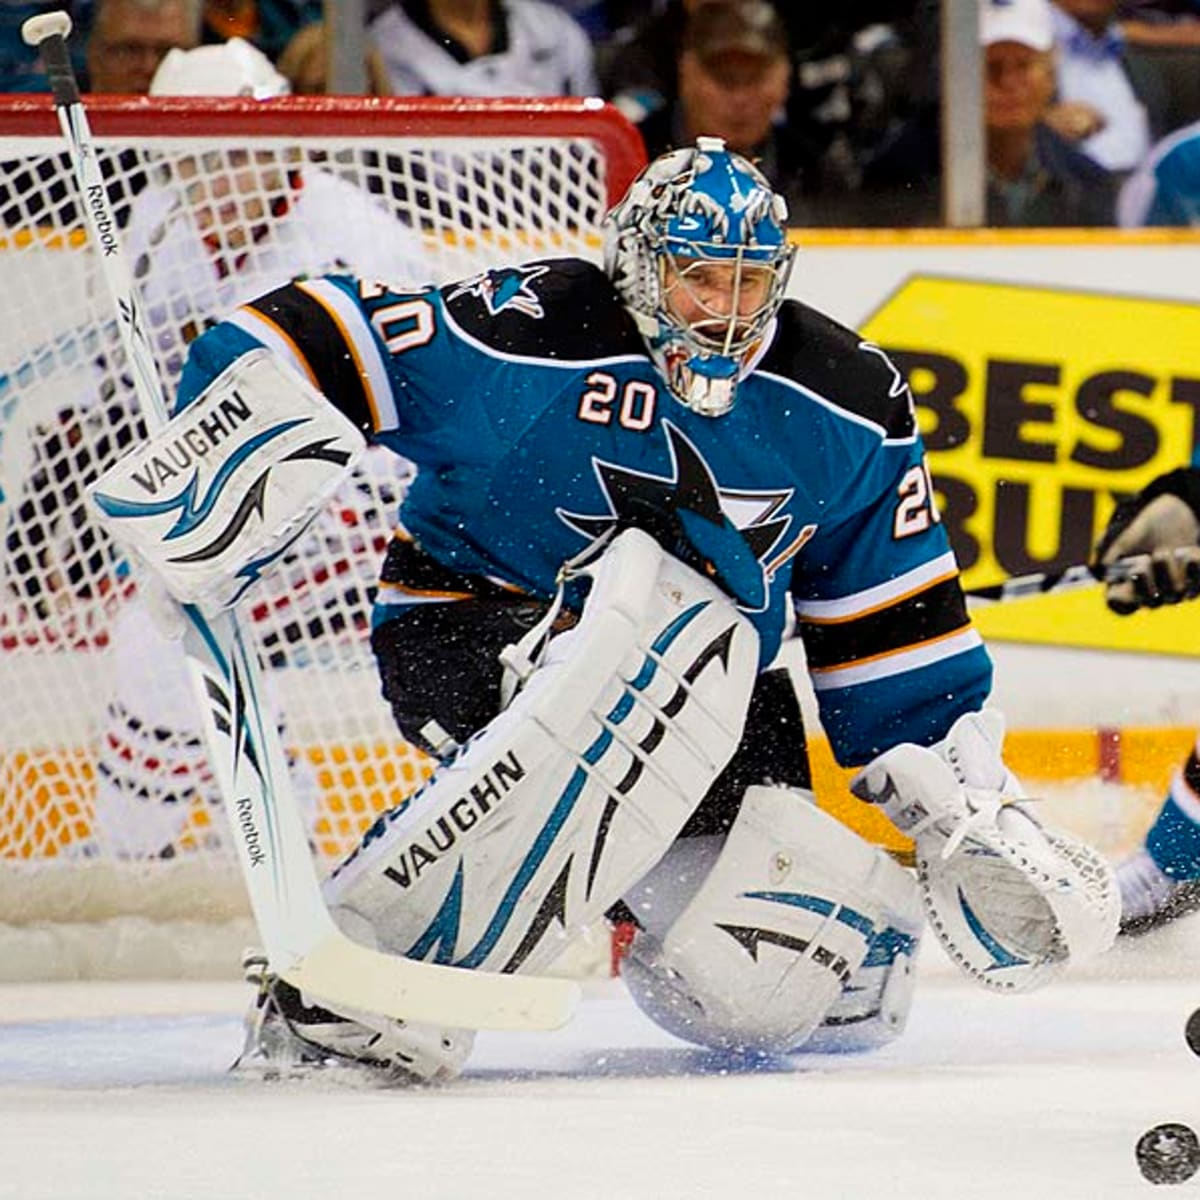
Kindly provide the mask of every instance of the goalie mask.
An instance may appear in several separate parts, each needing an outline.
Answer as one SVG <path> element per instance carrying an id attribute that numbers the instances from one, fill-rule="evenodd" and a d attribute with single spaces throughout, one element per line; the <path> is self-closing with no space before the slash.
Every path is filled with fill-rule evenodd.
<path id="1" fill-rule="evenodd" d="M 700 137 L 695 148 L 667 153 L 648 166 L 604 219 L 605 268 L 643 335 L 651 357 L 676 397 L 696 413 L 714 417 L 727 413 L 735 401 L 737 385 L 766 336 L 783 299 L 794 251 L 786 242 L 786 204 L 751 163 L 726 149 L 721 138 Z"/>

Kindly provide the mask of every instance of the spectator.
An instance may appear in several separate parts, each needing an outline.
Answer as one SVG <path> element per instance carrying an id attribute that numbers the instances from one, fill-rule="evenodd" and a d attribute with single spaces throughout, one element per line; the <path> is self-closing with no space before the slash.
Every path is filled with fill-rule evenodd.
<path id="1" fill-rule="evenodd" d="M 982 0 L 980 26 L 984 57 L 984 108 L 986 175 L 985 222 L 992 226 L 1108 226 L 1114 222 L 1115 183 L 1110 174 L 1052 129 L 1045 120 L 1055 90 L 1054 32 L 1049 0 Z M 940 225 L 939 122 L 936 109 L 927 109 L 867 167 L 864 186 L 863 223 L 898 225 Z"/>
<path id="2" fill-rule="evenodd" d="M 1163 81 L 1146 59 L 1129 57 L 1115 17 L 1117 0 L 1056 0 L 1052 10 L 1057 58 L 1057 102 L 1047 115 L 1047 123 L 1109 171 L 1127 173 L 1137 167 L 1148 152 L 1154 139 L 1167 132 L 1167 112 L 1169 101 Z"/>
<path id="3" fill-rule="evenodd" d="M 677 99 L 649 113 L 638 124 L 651 159 L 671 148 L 692 145 L 700 134 L 721 137 L 730 149 L 756 162 L 776 190 L 784 195 L 795 218 L 803 194 L 815 187 L 814 168 L 781 123 L 789 93 L 790 65 L 786 35 L 777 12 L 763 0 L 707 0 L 691 10 L 684 25 L 677 67 Z"/>
<path id="4" fill-rule="evenodd" d="M 300 95 L 320 95 L 330 93 L 328 29 L 325 23 L 321 21 L 307 25 L 295 34 L 277 61 L 278 70 L 288 79 L 293 93 Z M 369 45 L 364 65 L 367 84 L 367 94 L 375 96 L 391 95 L 386 68 L 377 49 Z"/>
<path id="5" fill-rule="evenodd" d="M 1124 227 L 1153 226 L 1200 226 L 1200 121 L 1171 134 L 1156 145 L 1141 166 L 1124 184 L 1119 195 L 1117 210 L 1119 224 Z"/>
<path id="6" fill-rule="evenodd" d="M 593 95 L 598 93 L 591 42 L 580 26 L 564 10 L 543 0 L 395 0 L 369 25 L 369 32 L 383 58 L 392 91 L 398 95 L 454 95 L 477 96 L 533 95 Z"/>
<path id="7" fill-rule="evenodd" d="M 195 48 L 200 39 L 200 0 L 96 0 L 93 24 L 87 40 L 86 57 L 89 90 L 95 92 L 133 94 L 146 94 L 159 64 L 170 50 Z"/>
<path id="8" fill-rule="evenodd" d="M 661 0 L 638 20 L 619 29 L 597 55 L 597 68 L 602 94 L 613 102 L 635 123 L 660 108 L 672 106 L 677 98 L 678 55 L 689 14 L 709 0 Z"/>
<path id="9" fill-rule="evenodd" d="M 369 271 L 400 286 L 423 282 L 429 270 L 418 237 L 380 203 L 318 163 L 303 160 L 295 149 L 257 149 L 232 146 L 200 155 L 163 152 L 150 185 L 135 200 L 126 237 L 138 291 L 165 377 L 176 380 L 188 341 L 248 297 L 283 286 L 301 272 Z M 202 849 L 195 820 L 220 802 L 217 784 L 209 767 L 180 642 L 165 638 L 140 595 L 125 602 L 109 633 L 115 666 L 97 769 L 96 821 L 107 841 L 120 855 L 173 857 Z M 289 553 L 283 565 L 288 593 L 252 609 L 247 622 L 263 644 L 286 660 L 298 626 L 317 639 L 322 654 L 343 655 L 353 665 L 354 626 L 344 627 L 333 620 L 347 602 L 363 605 L 390 528 L 391 505 L 382 510 L 362 488 L 370 475 L 384 496 L 394 497 L 397 473 L 387 452 L 372 450 L 354 488 L 343 493 L 343 506 L 321 517 Z M 267 104 L 289 91 L 287 81 L 261 52 L 240 38 L 168 54 L 154 75 L 149 94 L 156 96 L 250 96 Z M 22 529 L 27 542 L 42 547 L 53 511 L 41 496 Z M 313 812 L 319 790 L 311 769 L 297 756 L 290 765 L 306 811 Z M 68 427 L 104 424 L 103 400 L 84 399 Z M 143 764 L 153 759 L 160 767 L 148 776 Z M 380 460 L 388 462 L 390 481 L 379 470 Z M 106 396 L 101 375 L 95 393 Z"/>
<path id="10" fill-rule="evenodd" d="M 929 83 L 931 57 L 925 52 L 914 62 L 912 5 L 894 0 L 851 0 L 832 15 L 824 8 L 770 1 L 786 34 L 791 68 L 786 115 L 787 135 L 819 177 L 826 195 L 839 194 L 836 206 L 827 197 L 812 217 L 824 224 L 852 213 L 853 195 L 861 183 L 861 162 L 882 138 L 893 135 Z M 678 102 L 678 55 L 689 14 L 712 0 L 666 0 L 638 22 L 621 29 L 597 53 L 602 93 L 637 124 Z"/>
<path id="11" fill-rule="evenodd" d="M 161 59 L 173 48 L 191 48 L 198 43 L 200 31 L 200 0 L 94 0 L 92 26 L 85 45 L 85 69 L 81 76 L 85 91 L 145 95 Z M 27 163 L 0 162 L 0 226 L 46 223 L 67 229 L 80 220 L 75 190 L 69 183 L 69 171 L 54 169 L 54 180 L 48 183 L 34 176 Z M 100 154 L 100 164 L 107 183 L 113 212 L 120 224 L 125 225 L 131 200 L 147 183 L 140 153 L 127 148 L 114 155 Z"/>
<path id="12" fill-rule="evenodd" d="M 321 0 L 203 0 L 203 41 L 208 42 L 223 42 L 236 36 L 252 43 L 272 61 L 277 61 L 294 37 L 310 25 L 322 19 L 323 10 Z"/>
<path id="13" fill-rule="evenodd" d="M 1200 47 L 1200 4 L 1195 0 L 1120 0 L 1117 13 L 1122 33 L 1130 44 L 1144 46 L 1177 47 Z"/>
<path id="14" fill-rule="evenodd" d="M 1108 173 L 1058 135 L 1045 121 L 1055 87 L 1053 16 L 1046 0 L 986 0 L 981 13 L 981 32 L 985 56 L 985 124 L 988 177 L 986 215 L 988 225 L 1009 226 L 1111 225 L 1113 221 L 1114 184 Z"/>

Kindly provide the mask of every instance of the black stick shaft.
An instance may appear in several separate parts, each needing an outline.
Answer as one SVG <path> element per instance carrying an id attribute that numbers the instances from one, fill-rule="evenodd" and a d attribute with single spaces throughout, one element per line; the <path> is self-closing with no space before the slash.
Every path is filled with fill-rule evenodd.
<path id="1" fill-rule="evenodd" d="M 1081 564 L 1049 572 L 1042 572 L 1012 577 L 998 584 L 963 590 L 968 599 L 977 603 L 992 603 L 1075 590 L 1100 583 L 1106 584 L 1127 580 L 1144 567 L 1145 556 L 1119 559 L 1103 566 Z"/>
<path id="2" fill-rule="evenodd" d="M 77 82 L 70 60 L 66 39 L 61 34 L 51 34 L 40 41 L 40 52 L 56 106 L 62 107 L 81 104 L 81 97 Z"/>

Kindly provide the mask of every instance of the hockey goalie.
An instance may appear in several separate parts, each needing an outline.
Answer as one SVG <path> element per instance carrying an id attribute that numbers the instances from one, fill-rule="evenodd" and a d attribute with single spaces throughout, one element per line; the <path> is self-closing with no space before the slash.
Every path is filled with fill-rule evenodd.
<path id="1" fill-rule="evenodd" d="M 664 1029 L 698 1045 L 762 1055 L 879 1046 L 902 1032 L 913 996 L 915 958 L 927 924 L 966 974 L 997 991 L 1031 989 L 1111 944 L 1119 901 L 1109 869 L 1090 848 L 1044 826 L 1002 758 L 1003 720 L 986 705 L 991 662 L 970 621 L 935 503 L 907 384 L 882 350 L 785 293 L 792 265 L 784 205 L 755 167 L 711 138 L 653 161 L 606 219 L 604 269 L 573 258 L 529 262 L 418 292 L 348 275 L 293 282 L 243 306 L 191 346 L 168 439 L 228 422 L 206 448 L 210 509 L 153 502 L 153 441 L 96 487 L 109 524 L 190 603 L 233 604 L 312 515 L 340 467 L 312 446 L 350 444 L 353 431 L 417 465 L 381 569 L 372 638 L 382 690 L 404 735 L 441 763 L 406 807 L 385 813 L 325 883 L 325 899 L 343 933 L 375 950 L 477 972 L 540 973 L 588 924 L 614 912 L 637 925 L 622 977 L 638 1006 Z M 466 1063 L 475 1033 L 329 1007 L 262 967 L 242 1063 L 271 1072 L 348 1063 L 396 1080 L 451 1080 Z M 795 681 L 776 661 L 785 638 L 800 637 L 824 728 L 841 762 L 862 766 L 852 787 L 915 841 L 914 872 L 815 806 Z M 268 474 L 276 481 L 246 502 L 246 486 Z"/>

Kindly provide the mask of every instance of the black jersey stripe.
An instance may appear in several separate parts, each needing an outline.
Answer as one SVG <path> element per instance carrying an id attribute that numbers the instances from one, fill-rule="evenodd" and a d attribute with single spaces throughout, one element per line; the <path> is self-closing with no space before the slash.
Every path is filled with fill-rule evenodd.
<path id="1" fill-rule="evenodd" d="M 958 631 L 970 624 L 961 588 L 956 575 L 898 599 L 895 603 L 853 619 L 832 624 L 810 623 L 801 618 L 799 627 L 809 666 L 813 669 L 825 669 L 896 652 Z"/>
<path id="2" fill-rule="evenodd" d="M 392 539 L 386 552 L 380 575 L 381 584 L 395 587 L 415 596 L 440 597 L 448 599 L 474 597 L 487 598 L 512 597 L 518 590 L 507 588 L 485 577 L 456 571 L 430 557 L 411 537 L 399 532 Z"/>
<path id="3" fill-rule="evenodd" d="M 300 348 L 315 377 L 318 389 L 348 417 L 368 437 L 375 427 L 366 384 L 359 370 L 354 352 L 334 315 L 314 296 L 294 284 L 287 284 L 243 306 L 261 315 L 277 327 Z"/>

